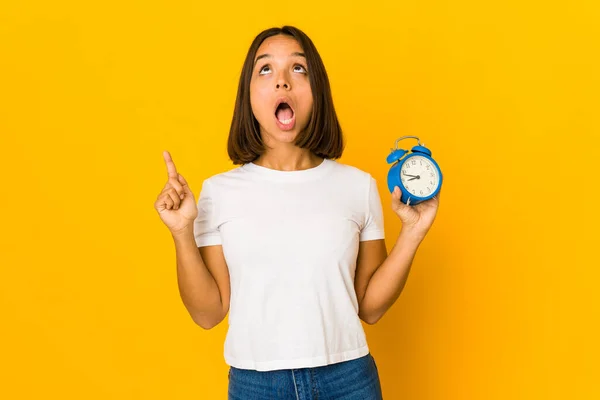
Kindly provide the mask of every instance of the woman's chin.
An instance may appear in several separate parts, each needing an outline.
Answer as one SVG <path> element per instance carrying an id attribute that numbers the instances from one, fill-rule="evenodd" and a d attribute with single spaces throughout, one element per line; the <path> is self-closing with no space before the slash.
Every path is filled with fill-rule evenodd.
<path id="1" fill-rule="evenodd" d="M 269 132 L 263 132 L 263 139 L 267 145 L 272 146 L 277 143 L 294 144 L 297 136 L 297 133 L 295 129 L 291 131 L 280 131 L 276 129 L 276 130 Z"/>
<path id="2" fill-rule="evenodd" d="M 274 135 L 272 135 L 273 139 L 279 142 L 284 143 L 294 143 L 296 139 L 297 135 L 297 133 L 294 129 L 293 131 L 282 131 L 278 132 Z"/>

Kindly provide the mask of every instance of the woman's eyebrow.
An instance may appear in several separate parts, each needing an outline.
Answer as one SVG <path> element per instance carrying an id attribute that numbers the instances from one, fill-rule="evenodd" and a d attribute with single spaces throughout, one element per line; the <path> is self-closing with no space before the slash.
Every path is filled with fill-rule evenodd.
<path id="1" fill-rule="evenodd" d="M 262 54 L 257 57 L 254 63 L 254 66 L 260 59 L 265 58 L 270 58 L 274 57 L 270 54 Z M 301 52 L 293 52 L 295 53 L 291 53 L 290 56 L 297 57 L 302 57 L 306 58 L 305 54 Z"/>

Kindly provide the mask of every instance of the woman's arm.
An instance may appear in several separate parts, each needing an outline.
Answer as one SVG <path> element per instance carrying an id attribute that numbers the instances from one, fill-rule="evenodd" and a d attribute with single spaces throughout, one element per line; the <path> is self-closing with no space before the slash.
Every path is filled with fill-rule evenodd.
<path id="1" fill-rule="evenodd" d="M 218 324 L 226 316 L 229 306 L 229 295 L 226 296 L 226 301 L 222 302 L 219 286 L 204 261 L 199 249 L 196 245 L 192 228 L 173 235 L 176 251 L 177 275 L 180 295 L 183 302 L 194 322 L 205 329 L 210 329 Z"/>
<path id="2" fill-rule="evenodd" d="M 375 324 L 394 303 L 400 295 L 405 285 L 414 257 L 422 239 L 419 235 L 415 235 L 408 229 L 403 228 L 390 254 L 386 258 L 385 240 L 377 240 L 360 242 L 359 252 L 355 282 L 355 286 L 359 302 L 359 317 L 368 324 Z"/>
<path id="3" fill-rule="evenodd" d="M 392 208 L 402 222 L 401 231 L 389 256 L 385 257 L 385 245 L 383 240 L 375 241 L 380 243 L 368 244 L 360 242 L 356 279 L 362 279 L 361 283 L 355 284 L 355 288 L 364 288 L 361 293 L 357 292 L 359 303 L 359 315 L 366 323 L 375 324 L 394 303 L 402 291 L 407 279 L 416 251 L 434 222 L 439 206 L 441 191 L 435 197 L 414 206 L 404 204 L 400 202 L 401 194 L 397 186 L 392 194 L 391 202 Z"/>

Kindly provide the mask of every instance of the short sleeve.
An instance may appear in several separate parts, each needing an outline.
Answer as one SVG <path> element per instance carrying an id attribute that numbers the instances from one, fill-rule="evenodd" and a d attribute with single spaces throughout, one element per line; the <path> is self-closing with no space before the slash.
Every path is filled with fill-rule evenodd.
<path id="1" fill-rule="evenodd" d="M 222 243 L 220 234 L 217 224 L 216 226 L 215 205 L 215 198 L 212 185 L 209 180 L 204 180 L 202 186 L 201 192 L 199 196 L 197 204 L 198 212 L 197 218 L 194 221 L 194 235 L 197 247 L 213 245 L 219 245 Z"/>
<path id="2" fill-rule="evenodd" d="M 369 176 L 368 192 L 367 197 L 367 206 L 364 225 L 360 232 L 359 240 L 362 241 L 381 239 L 385 238 L 383 214 L 382 205 L 377 186 L 376 180 L 371 176 Z"/>

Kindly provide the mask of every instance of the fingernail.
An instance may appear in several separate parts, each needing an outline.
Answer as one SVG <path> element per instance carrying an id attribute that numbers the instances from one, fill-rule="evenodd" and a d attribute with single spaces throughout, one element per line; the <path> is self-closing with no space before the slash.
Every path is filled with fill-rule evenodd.
<path id="1" fill-rule="evenodd" d="M 180 197 L 180 199 L 183 199 L 184 198 L 184 194 L 181 194 Z"/>

